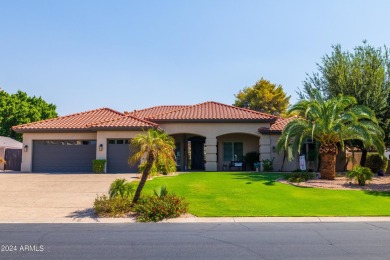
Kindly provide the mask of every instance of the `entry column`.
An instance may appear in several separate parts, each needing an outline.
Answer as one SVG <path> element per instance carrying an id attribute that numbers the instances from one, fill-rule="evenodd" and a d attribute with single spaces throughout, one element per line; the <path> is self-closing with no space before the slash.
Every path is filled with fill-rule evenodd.
<path id="1" fill-rule="evenodd" d="M 205 150 L 206 156 L 205 160 L 206 160 L 205 166 L 205 170 L 208 171 L 217 171 L 217 138 L 215 137 L 206 137 L 205 144 Z"/>
<path id="2" fill-rule="evenodd" d="M 259 140 L 259 145 L 260 161 L 268 159 L 271 160 L 271 140 L 269 135 L 261 135 L 260 139 Z M 261 168 L 263 168 L 262 166 L 261 164 Z"/>

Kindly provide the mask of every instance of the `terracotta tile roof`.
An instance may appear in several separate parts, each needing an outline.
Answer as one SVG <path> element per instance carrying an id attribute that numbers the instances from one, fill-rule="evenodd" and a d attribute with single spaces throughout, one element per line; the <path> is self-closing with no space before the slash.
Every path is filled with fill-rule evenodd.
<path id="1" fill-rule="evenodd" d="M 284 118 L 280 117 L 272 124 L 270 128 L 263 127 L 259 129 L 259 132 L 262 133 L 281 133 L 288 123 L 297 118 L 298 117 L 294 116 L 289 118 Z"/>
<path id="2" fill-rule="evenodd" d="M 277 117 L 268 114 L 246 109 L 211 101 L 189 106 L 184 107 L 176 110 L 163 113 L 145 118 L 145 119 L 154 121 L 185 120 L 263 120 L 272 121 L 276 119 Z"/>
<path id="3" fill-rule="evenodd" d="M 105 120 L 117 118 L 123 116 L 123 114 L 117 111 L 107 108 L 99 108 L 101 109 L 92 110 L 88 111 L 50 119 L 40 121 L 21 125 L 15 126 L 11 128 L 17 132 L 24 132 L 42 130 L 48 131 L 49 130 L 87 130 L 89 126 L 88 125 L 94 122 L 99 122 Z"/>
<path id="4" fill-rule="evenodd" d="M 118 118 L 106 120 L 105 121 L 89 124 L 89 126 L 93 129 L 115 128 L 139 128 L 158 127 L 158 125 L 154 123 L 138 118 L 135 117 L 129 114 Z"/>
<path id="5" fill-rule="evenodd" d="M 163 105 L 161 106 L 155 106 L 153 107 L 140 110 L 135 110 L 131 112 L 125 112 L 125 114 L 128 114 L 138 118 L 144 119 L 156 115 L 174 111 L 180 109 L 185 108 L 190 106 L 186 105 Z"/>

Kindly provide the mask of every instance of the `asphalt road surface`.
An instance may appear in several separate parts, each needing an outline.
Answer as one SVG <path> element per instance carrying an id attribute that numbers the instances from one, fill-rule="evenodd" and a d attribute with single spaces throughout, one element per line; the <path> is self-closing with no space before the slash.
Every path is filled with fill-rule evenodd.
<path id="1" fill-rule="evenodd" d="M 140 224 L 136 223 L 128 224 L 0 224 L 0 240 L 1 244 L 0 259 L 240 259 L 390 259 L 390 223 L 366 222 L 368 223 L 210 223 L 176 224 L 162 223 Z"/>

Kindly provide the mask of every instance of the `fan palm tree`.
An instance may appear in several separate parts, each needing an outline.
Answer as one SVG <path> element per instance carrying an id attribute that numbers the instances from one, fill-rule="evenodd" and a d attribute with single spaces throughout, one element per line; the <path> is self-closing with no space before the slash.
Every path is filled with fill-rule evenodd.
<path id="1" fill-rule="evenodd" d="M 157 129 L 150 128 L 147 132 L 138 135 L 132 139 L 130 144 L 132 148 L 133 154 L 129 159 L 129 163 L 133 165 L 139 162 L 146 154 L 146 166 L 142 174 L 141 180 L 138 185 L 136 192 L 133 199 L 133 203 L 137 203 L 147 179 L 153 165 L 158 159 L 161 164 L 162 162 L 167 169 L 174 161 L 175 156 L 174 152 L 175 146 L 175 142 L 173 138 L 164 132 Z"/>
<path id="2" fill-rule="evenodd" d="M 302 143 L 307 138 L 311 138 L 320 143 L 320 147 L 319 151 L 321 158 L 321 178 L 326 179 L 335 179 L 335 174 L 336 157 L 338 150 L 337 143 L 344 151 L 344 142 L 348 140 L 360 140 L 364 143 L 365 147 L 375 147 L 379 154 L 384 154 L 384 132 L 380 127 L 373 111 L 365 106 L 357 105 L 357 100 L 353 97 L 340 95 L 332 99 L 326 100 L 321 96 L 317 91 L 311 100 L 303 100 L 293 106 L 289 109 L 289 113 L 297 115 L 298 117 L 286 125 L 278 142 L 277 150 L 287 149 L 289 145 L 295 153 L 299 151 Z"/>

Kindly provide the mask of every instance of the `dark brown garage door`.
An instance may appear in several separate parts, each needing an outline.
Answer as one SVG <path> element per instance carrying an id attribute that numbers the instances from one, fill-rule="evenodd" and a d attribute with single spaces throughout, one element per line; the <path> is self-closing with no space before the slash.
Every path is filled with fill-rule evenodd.
<path id="1" fill-rule="evenodd" d="M 107 163 L 107 173 L 138 173 L 138 165 L 134 166 L 130 166 L 128 163 L 128 160 L 131 153 L 128 139 L 112 139 L 108 140 Z"/>
<path id="2" fill-rule="evenodd" d="M 32 172 L 43 172 L 45 173 L 50 172 L 56 173 L 54 172 L 85 173 L 92 172 L 92 162 L 96 157 L 96 140 L 45 140 L 43 141 L 33 141 L 33 159 Z"/>

